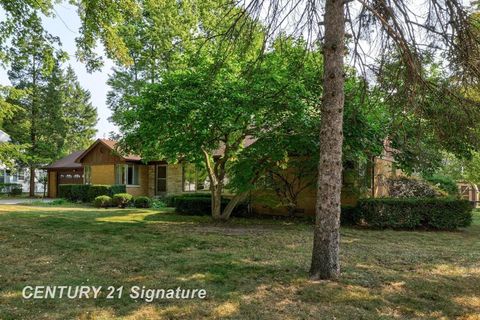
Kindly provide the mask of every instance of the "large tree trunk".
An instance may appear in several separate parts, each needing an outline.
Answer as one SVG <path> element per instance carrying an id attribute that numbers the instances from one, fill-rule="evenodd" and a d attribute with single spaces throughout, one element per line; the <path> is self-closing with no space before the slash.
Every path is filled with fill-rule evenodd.
<path id="1" fill-rule="evenodd" d="M 35 168 L 34 166 L 30 166 L 29 171 L 30 171 L 29 186 L 29 195 L 30 197 L 34 197 L 35 195 Z"/>
<path id="2" fill-rule="evenodd" d="M 325 10 L 324 77 L 324 86 L 323 101 L 321 107 L 320 154 L 316 214 L 316 221 L 314 231 L 314 242 L 310 275 L 312 279 L 337 279 L 340 273 L 339 254 L 340 201 L 342 178 L 343 111 L 344 103 L 344 34 L 345 30 L 344 1 L 340 0 L 327 0 Z"/>

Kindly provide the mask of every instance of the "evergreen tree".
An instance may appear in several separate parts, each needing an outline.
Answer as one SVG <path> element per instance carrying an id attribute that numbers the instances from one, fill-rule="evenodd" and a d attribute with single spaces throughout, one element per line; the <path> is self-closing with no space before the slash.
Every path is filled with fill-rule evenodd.
<path id="1" fill-rule="evenodd" d="M 10 50 L 10 69 L 8 73 L 10 81 L 15 88 L 26 92 L 21 98 L 10 100 L 18 106 L 11 119 L 4 123 L 5 130 L 11 137 L 13 143 L 26 145 L 24 162 L 30 168 L 30 195 L 34 196 L 35 186 L 35 169 L 56 159 L 70 152 L 85 147 L 95 133 L 94 126 L 96 122 L 96 111 L 89 101 L 90 97 L 89 93 L 82 89 L 72 69 L 68 68 L 65 73 L 60 65 L 67 55 L 59 48 L 60 42 L 42 29 L 40 17 L 33 14 L 27 28 L 20 29 L 13 39 L 13 44 Z"/>

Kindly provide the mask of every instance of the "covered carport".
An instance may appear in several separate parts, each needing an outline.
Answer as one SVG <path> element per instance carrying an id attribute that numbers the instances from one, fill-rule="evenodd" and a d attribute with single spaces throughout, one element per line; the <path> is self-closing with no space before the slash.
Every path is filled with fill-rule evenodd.
<path id="1" fill-rule="evenodd" d="M 62 184 L 84 184 L 84 170 L 82 164 L 74 162 L 81 155 L 84 150 L 78 151 L 58 160 L 51 164 L 43 168 L 43 169 L 47 170 L 48 183 L 47 184 L 48 190 L 47 194 L 49 198 L 56 198 L 58 194 L 58 186 Z"/>

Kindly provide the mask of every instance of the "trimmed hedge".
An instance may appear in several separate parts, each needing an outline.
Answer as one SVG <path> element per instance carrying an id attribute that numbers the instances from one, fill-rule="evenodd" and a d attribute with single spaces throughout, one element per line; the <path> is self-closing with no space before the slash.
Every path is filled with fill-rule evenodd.
<path id="1" fill-rule="evenodd" d="M 125 185 L 92 185 L 70 184 L 58 185 L 58 196 L 75 202 L 81 201 L 82 202 L 91 202 L 97 197 L 102 195 L 106 195 L 112 197 L 114 194 L 125 193 L 126 189 Z"/>
<path id="2" fill-rule="evenodd" d="M 131 194 L 125 193 L 120 193 L 113 195 L 112 200 L 113 205 L 122 208 L 126 208 L 132 201 L 133 197 Z"/>
<path id="3" fill-rule="evenodd" d="M 8 194 L 11 196 L 18 196 L 22 194 L 22 190 L 23 191 L 21 186 L 16 186 L 11 188 Z"/>
<path id="4" fill-rule="evenodd" d="M 107 208 L 112 206 L 112 198 L 108 196 L 104 195 L 103 195 L 96 197 L 93 202 L 93 205 L 98 208 Z"/>
<path id="5" fill-rule="evenodd" d="M 469 201 L 452 198 L 380 198 L 376 199 L 359 199 L 358 206 L 353 215 L 353 221 L 357 224 L 364 225 L 375 228 L 412 229 L 420 228 L 444 230 L 452 230 L 470 225 L 472 221 L 472 211 L 473 207 Z"/>
<path id="6" fill-rule="evenodd" d="M 175 195 L 171 195 L 163 197 L 160 198 L 161 201 L 165 203 L 167 207 L 176 207 L 176 199 L 179 198 L 183 199 L 184 198 L 206 198 L 211 199 L 211 197 L 210 193 L 185 193 L 187 194 Z"/>
<path id="7" fill-rule="evenodd" d="M 139 197 L 135 197 L 133 201 L 136 208 L 150 208 L 152 205 L 152 201 L 149 197 L 143 196 L 137 196 Z"/>
<path id="8" fill-rule="evenodd" d="M 0 193 L 10 194 L 10 195 L 19 193 L 18 192 L 19 189 L 20 191 L 20 195 L 22 192 L 22 185 L 17 183 L 0 183 Z"/>
<path id="9" fill-rule="evenodd" d="M 203 194 L 203 195 L 197 197 L 193 195 L 188 195 L 176 196 L 174 201 L 175 207 L 176 212 L 181 214 L 192 215 L 211 215 L 211 196 Z M 239 203 L 232 212 L 232 216 L 248 216 L 248 209 L 247 204 L 243 203 Z M 226 207 L 230 199 L 222 198 L 221 202 L 221 206 L 222 210 Z"/>

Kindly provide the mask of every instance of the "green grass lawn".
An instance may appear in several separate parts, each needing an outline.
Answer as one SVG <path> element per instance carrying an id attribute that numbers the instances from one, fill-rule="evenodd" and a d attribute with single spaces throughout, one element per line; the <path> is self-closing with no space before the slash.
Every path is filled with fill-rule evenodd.
<path id="1" fill-rule="evenodd" d="M 0 319 L 198 319 L 205 318 L 262 319 L 480 319 L 480 214 L 476 212 L 474 225 L 466 230 L 455 232 L 427 232 L 377 231 L 343 228 L 341 248 L 342 276 L 339 282 L 312 282 L 307 278 L 312 240 L 312 228 L 309 224 L 270 220 L 234 219 L 227 223 L 215 223 L 208 217 L 192 217 L 176 215 L 168 210 L 124 209 L 100 210 L 86 207 L 12 206 L 0 206 Z M 156 300 L 151 303 L 130 299 L 125 293 L 122 299 L 107 300 L 104 295 L 95 300 L 24 300 L 20 293 L 25 285 L 81 285 L 122 286 L 127 289 L 135 285 L 151 288 L 205 288 L 208 296 L 205 300 Z"/>

